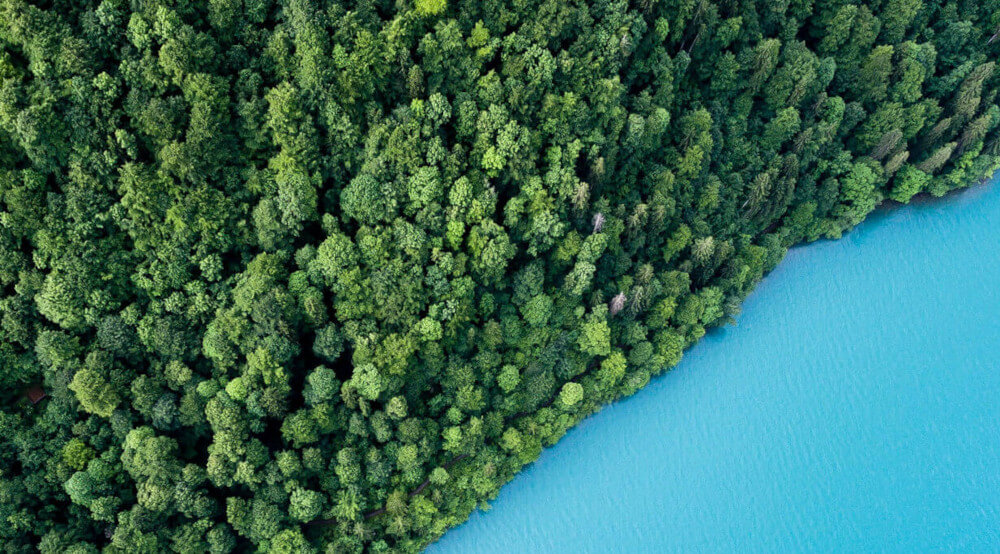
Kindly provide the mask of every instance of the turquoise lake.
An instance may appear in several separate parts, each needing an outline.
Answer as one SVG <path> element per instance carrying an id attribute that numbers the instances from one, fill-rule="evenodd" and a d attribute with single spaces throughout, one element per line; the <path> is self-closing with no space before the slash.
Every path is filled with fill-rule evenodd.
<path id="1" fill-rule="evenodd" d="M 882 209 L 841 239 L 794 248 L 746 301 L 735 325 L 714 331 L 688 352 L 679 366 L 656 379 L 636 395 L 608 406 L 579 425 L 504 488 L 488 512 L 478 512 L 427 550 L 431 553 L 748 552 L 923 552 L 930 551 L 995 552 L 1000 550 L 1000 182 L 937 199 L 921 199 L 908 206 Z"/>

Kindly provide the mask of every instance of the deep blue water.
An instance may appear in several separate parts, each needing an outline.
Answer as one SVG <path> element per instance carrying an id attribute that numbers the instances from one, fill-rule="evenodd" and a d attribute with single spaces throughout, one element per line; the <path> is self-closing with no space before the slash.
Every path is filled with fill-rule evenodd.
<path id="1" fill-rule="evenodd" d="M 712 333 L 688 352 L 681 364 L 632 397 L 609 406 L 574 429 L 503 489 L 489 512 L 478 512 L 428 550 L 432 553 L 747 552 L 843 552 L 1000 551 L 1000 182 L 947 197 L 879 211 L 842 239 L 795 248 L 746 301 L 736 325 Z"/>

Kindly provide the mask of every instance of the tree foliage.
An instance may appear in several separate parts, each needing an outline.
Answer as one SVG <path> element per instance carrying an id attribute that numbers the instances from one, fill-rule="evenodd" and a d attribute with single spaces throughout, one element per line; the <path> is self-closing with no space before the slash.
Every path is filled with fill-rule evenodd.
<path id="1" fill-rule="evenodd" d="M 270 0 L 43 2 L 0 0 L 0 380 L 0 541 L 8 552 L 415 552 L 464 519 L 580 419 L 679 362 L 686 347 L 736 315 L 741 301 L 794 243 L 842 234 L 887 199 L 905 202 L 923 191 L 938 195 L 981 179 L 997 168 L 1000 143 L 995 3 L 946 0 L 774 2 L 525 0 L 521 2 Z M 18 397 L 31 386 L 47 394 L 37 405 Z"/>

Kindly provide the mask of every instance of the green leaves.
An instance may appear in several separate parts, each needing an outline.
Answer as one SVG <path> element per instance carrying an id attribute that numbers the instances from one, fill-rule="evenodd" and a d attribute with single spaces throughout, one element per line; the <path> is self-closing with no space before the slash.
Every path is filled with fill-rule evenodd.
<path id="1" fill-rule="evenodd" d="M 603 305 L 594 309 L 592 313 L 588 315 L 580 330 L 580 334 L 578 339 L 578 343 L 582 352 L 592 356 L 606 356 L 611 353 L 610 334 L 610 328 L 606 319 L 607 313 L 607 307 Z"/>
<path id="2" fill-rule="evenodd" d="M 870 5 L 830 2 L 705 3 L 672 0 L 583 4 L 547 0 L 507 3 L 425 0 L 327 5 L 310 0 L 188 3 L 104 2 L 94 8 L 0 0 L 0 381 L 8 387 L 0 420 L 0 465 L 21 471 L 0 477 L 0 542 L 7 550 L 114 551 L 416 551 L 455 523 L 585 415 L 679 362 L 685 348 L 738 313 L 738 304 L 793 243 L 844 233 L 886 197 L 905 202 L 923 190 L 938 195 L 981 178 L 997 167 L 1000 151 L 996 22 L 987 2 L 892 0 Z M 38 404 L 13 401 L 35 384 L 47 394 Z M 303 529 L 318 519 L 330 527 Z"/>
<path id="3" fill-rule="evenodd" d="M 104 417 L 109 417 L 121 401 L 120 396 L 98 371 L 85 368 L 77 372 L 68 386 L 75 394 L 83 410 Z"/>
<path id="4" fill-rule="evenodd" d="M 382 375 L 374 365 L 370 364 L 366 364 L 355 368 L 354 373 L 350 382 L 356 391 L 369 400 L 376 400 L 385 388 L 385 381 Z"/>
<path id="5" fill-rule="evenodd" d="M 362 224 L 375 224 L 390 220 L 395 213 L 396 205 L 392 189 L 377 182 L 375 178 L 367 174 L 362 174 L 350 182 L 341 193 L 340 201 L 344 214 Z"/>
<path id="6" fill-rule="evenodd" d="M 446 7 L 446 0 L 415 0 L 415 9 L 418 14 L 426 16 L 436 15 L 444 11 Z"/>
<path id="7" fill-rule="evenodd" d="M 559 395 L 559 400 L 564 407 L 569 408 L 574 406 L 584 399 L 584 389 L 579 383 L 569 382 L 564 384 Z"/>

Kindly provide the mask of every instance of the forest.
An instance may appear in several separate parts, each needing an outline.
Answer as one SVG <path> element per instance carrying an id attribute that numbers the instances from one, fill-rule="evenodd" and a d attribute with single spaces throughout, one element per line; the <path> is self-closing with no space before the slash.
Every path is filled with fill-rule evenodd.
<path id="1" fill-rule="evenodd" d="M 0 544 L 4 553 L 415 552 L 495 498 L 499 488 L 582 419 L 670 369 L 709 328 L 733 321 L 743 299 L 796 242 L 838 238 L 883 202 L 907 202 L 919 193 L 937 196 L 984 179 L 999 167 L 1000 0 L 213 0 L 0 0 Z"/>

